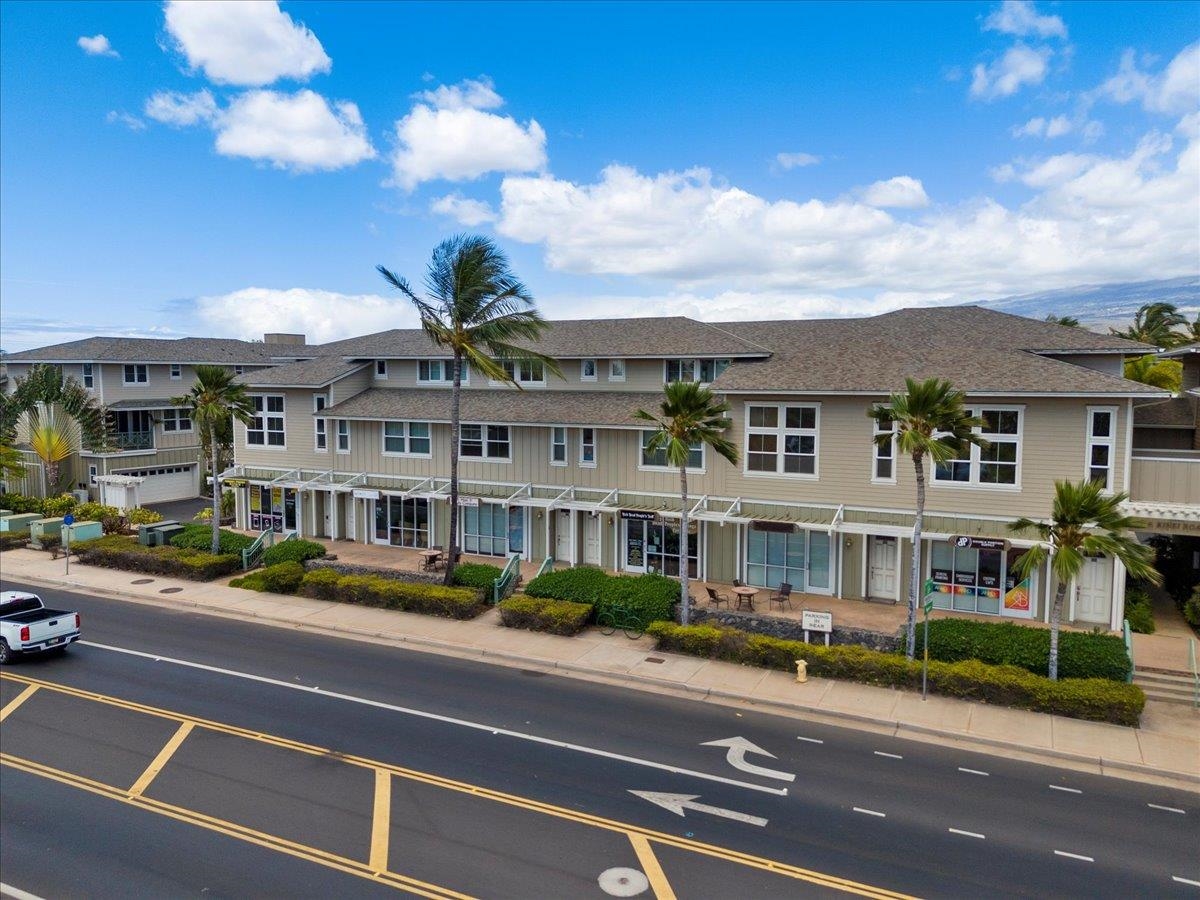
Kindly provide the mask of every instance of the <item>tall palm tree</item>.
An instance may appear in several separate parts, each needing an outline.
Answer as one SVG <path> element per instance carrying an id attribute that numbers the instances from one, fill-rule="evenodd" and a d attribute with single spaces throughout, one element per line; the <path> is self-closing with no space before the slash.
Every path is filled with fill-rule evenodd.
<path id="1" fill-rule="evenodd" d="M 875 420 L 879 434 L 874 440 L 879 447 L 889 449 L 894 438 L 897 453 L 912 458 L 916 482 L 916 512 L 914 520 L 906 634 L 906 653 L 910 660 L 914 657 L 917 607 L 919 601 L 921 540 L 926 493 L 925 457 L 929 457 L 935 465 L 948 462 L 967 452 L 972 444 L 986 448 L 987 444 L 974 430 L 983 421 L 972 416 L 965 407 L 965 394 L 953 388 L 949 381 L 933 378 L 922 381 L 907 378 L 904 393 L 892 393 L 887 403 L 869 408 L 866 415 Z"/>
<path id="2" fill-rule="evenodd" d="M 206 435 L 210 444 L 212 483 L 212 530 L 211 551 L 216 555 L 220 549 L 221 491 L 219 475 L 218 449 L 220 434 L 233 418 L 244 424 L 251 424 L 256 416 L 254 406 L 245 386 L 235 381 L 235 372 L 222 366 L 200 365 L 196 367 L 196 378 L 188 393 L 170 400 L 174 405 L 187 409 L 200 432 Z"/>
<path id="3" fill-rule="evenodd" d="M 1059 316 L 1052 314 L 1048 314 L 1045 318 L 1046 322 L 1066 327 L 1082 327 L 1079 319 L 1073 316 Z"/>
<path id="4" fill-rule="evenodd" d="M 526 287 L 510 270 L 508 258 L 492 241 L 482 236 L 459 234 L 440 242 L 434 250 L 424 279 L 425 297 L 418 296 L 405 279 L 381 265 L 376 267 L 381 276 L 416 307 L 423 330 L 433 344 L 450 352 L 452 359 L 450 462 L 450 525 L 445 584 L 451 584 L 458 546 L 459 445 L 462 378 L 465 364 L 492 380 L 521 388 L 514 374 L 506 369 L 504 363 L 537 362 L 554 373 L 562 375 L 554 360 L 517 343 L 538 340 L 547 327 Z"/>
<path id="5" fill-rule="evenodd" d="M 1051 610 L 1050 623 L 1051 629 L 1048 677 L 1057 681 L 1059 634 L 1063 604 L 1068 588 L 1081 571 L 1086 555 L 1104 555 L 1119 559 L 1133 578 L 1155 584 L 1161 583 L 1161 577 L 1153 565 L 1154 555 L 1152 548 L 1138 543 L 1132 532 L 1140 524 L 1137 519 L 1126 515 L 1120 508 L 1128 494 L 1105 494 L 1101 482 L 1084 480 L 1079 482 L 1056 481 L 1050 521 L 1041 523 L 1024 517 L 1008 525 L 1015 532 L 1034 530 L 1043 542 L 1030 549 L 1014 567 L 1021 578 L 1027 578 L 1050 556 L 1050 568 L 1058 582 Z"/>
<path id="6" fill-rule="evenodd" d="M 1125 330 L 1109 329 L 1114 335 L 1164 348 L 1168 348 L 1184 342 L 1187 338 L 1182 334 L 1174 331 L 1176 326 L 1188 326 L 1187 321 L 1174 304 L 1162 300 L 1142 305 L 1136 312 L 1131 327 Z"/>
<path id="7" fill-rule="evenodd" d="M 664 451 L 668 465 L 678 468 L 680 477 L 681 509 L 679 565 L 681 588 L 681 623 L 687 626 L 690 615 L 688 556 L 689 515 L 687 469 L 690 450 L 697 445 L 710 447 L 732 464 L 737 465 L 738 453 L 734 445 L 723 436 L 732 423 L 726 414 L 729 409 L 728 403 L 717 399 L 709 389 L 693 382 L 673 382 L 666 385 L 658 416 L 640 409 L 635 412 L 635 417 L 655 424 L 656 430 L 647 447 L 651 452 Z"/>
<path id="8" fill-rule="evenodd" d="M 1124 378 L 1174 392 L 1180 391 L 1182 380 L 1182 365 L 1178 360 L 1168 359 L 1160 359 L 1152 353 L 1147 355 L 1127 360 L 1124 364 Z"/>
<path id="9" fill-rule="evenodd" d="M 23 416 L 27 416 L 41 404 L 56 407 L 77 426 L 83 443 L 92 446 L 102 446 L 108 441 L 109 429 L 105 409 L 90 392 L 72 376 L 64 376 L 59 365 L 37 364 L 32 367 L 26 376 L 17 378 L 12 395 L 0 394 L 0 444 L 14 446 L 19 423 Z"/>

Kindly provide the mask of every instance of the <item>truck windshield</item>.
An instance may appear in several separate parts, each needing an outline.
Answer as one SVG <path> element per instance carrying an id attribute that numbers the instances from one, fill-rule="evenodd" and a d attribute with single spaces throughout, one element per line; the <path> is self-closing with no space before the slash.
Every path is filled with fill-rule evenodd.
<path id="1" fill-rule="evenodd" d="M 39 599 L 35 597 L 27 597 L 13 600 L 0 605 L 0 618 L 13 614 L 23 613 L 37 610 L 43 608 Z"/>

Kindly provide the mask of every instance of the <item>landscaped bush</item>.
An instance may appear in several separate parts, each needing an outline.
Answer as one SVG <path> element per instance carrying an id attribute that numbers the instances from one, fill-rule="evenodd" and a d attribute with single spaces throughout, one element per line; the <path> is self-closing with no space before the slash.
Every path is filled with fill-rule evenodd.
<path id="1" fill-rule="evenodd" d="M 565 600 L 593 605 L 596 615 L 615 605 L 620 605 L 639 617 L 643 623 L 672 619 L 674 604 L 679 600 L 680 590 L 678 582 L 661 575 L 620 576 L 610 575 L 599 569 L 584 567 L 548 572 L 531 580 L 524 590 L 528 596 Z"/>
<path id="2" fill-rule="evenodd" d="M 42 503 L 42 513 L 45 518 L 54 518 L 63 517 L 77 506 L 78 501 L 71 493 L 65 493 L 59 496 L 46 498 Z"/>
<path id="3" fill-rule="evenodd" d="M 125 520 L 119 510 L 115 507 L 89 501 L 78 505 L 73 512 L 77 521 L 91 521 L 100 522 L 104 533 L 109 534 L 120 533 L 125 527 Z"/>
<path id="4" fill-rule="evenodd" d="M 681 626 L 666 622 L 655 622 L 646 630 L 658 639 L 658 649 L 794 672 L 796 659 L 806 659 L 809 675 L 917 690 L 921 682 L 921 663 L 896 654 L 884 653 L 853 645 L 824 646 L 780 639 L 711 625 Z M 1055 682 L 1015 666 L 994 666 L 975 660 L 948 662 L 930 660 L 928 672 L 929 692 L 958 698 L 1136 727 L 1146 699 L 1140 687 L 1099 678 L 1065 679 Z"/>
<path id="5" fill-rule="evenodd" d="M 993 623 L 954 618 L 944 618 L 929 621 L 929 650 L 931 659 L 948 662 L 976 659 L 988 664 L 1017 666 L 1038 676 L 1048 672 L 1050 629 L 1006 623 Z M 1100 678 L 1122 682 L 1127 682 L 1131 667 L 1122 638 L 1117 635 L 1062 631 L 1059 637 L 1059 656 L 1058 673 L 1060 678 Z M 923 629 L 917 629 L 917 656 L 923 652 Z"/>
<path id="6" fill-rule="evenodd" d="M 43 513 L 43 499 L 22 494 L 4 493 L 0 495 L 0 509 L 9 510 L 15 514 Z"/>
<path id="7" fill-rule="evenodd" d="M 266 567 L 289 561 L 301 563 L 306 560 L 318 558 L 325 556 L 327 552 L 325 546 L 317 542 L 295 539 L 278 543 L 266 549 L 263 554 L 263 562 Z"/>
<path id="8" fill-rule="evenodd" d="M 301 595 L 319 599 L 429 614 L 458 619 L 473 619 L 485 608 L 480 591 L 474 589 L 405 581 L 373 575 L 340 575 L 332 570 L 321 568 L 306 573 L 299 589 Z"/>
<path id="9" fill-rule="evenodd" d="M 1125 611 L 1125 618 L 1129 621 L 1130 629 L 1134 632 L 1146 634 L 1153 634 L 1156 628 L 1153 616 L 1151 597 L 1145 589 L 1138 587 L 1129 587 L 1126 592 Z"/>
<path id="10" fill-rule="evenodd" d="M 1191 595 L 1185 602 L 1182 609 L 1183 614 L 1187 622 L 1195 628 L 1200 629 L 1200 586 L 1196 586 Z"/>
<path id="11" fill-rule="evenodd" d="M 502 569 L 494 565 L 479 563 L 463 563 L 455 567 L 452 576 L 453 583 L 459 586 L 470 587 L 490 591 L 494 581 L 502 575 Z"/>
<path id="12" fill-rule="evenodd" d="M 171 544 L 176 547 L 187 548 L 205 551 L 209 551 L 211 547 L 212 533 L 211 525 L 186 524 L 183 531 L 171 538 Z M 221 554 L 239 554 L 253 543 L 255 538 L 222 529 L 219 532 L 219 548 Z"/>
<path id="13" fill-rule="evenodd" d="M 342 600 L 338 595 L 338 584 L 344 575 L 331 568 L 318 568 L 306 572 L 302 583 L 299 589 L 300 594 L 310 598 L 336 602 Z"/>
<path id="14" fill-rule="evenodd" d="M 306 574 L 302 564 L 295 561 L 285 561 L 250 573 L 242 577 L 233 579 L 229 583 L 231 587 L 238 587 L 258 591 L 263 591 L 282 594 L 295 594 Z"/>
<path id="15" fill-rule="evenodd" d="M 228 575 L 238 570 L 241 564 L 240 555 L 234 554 L 215 555 L 191 548 L 174 546 L 158 547 L 145 547 L 138 544 L 135 538 L 119 535 L 111 535 L 71 545 L 81 563 L 116 569 L 205 581 Z"/>
<path id="16" fill-rule="evenodd" d="M 161 513 L 141 507 L 136 507 L 126 512 L 126 518 L 130 525 L 134 526 L 152 524 L 163 521 L 164 517 Z"/>
<path id="17" fill-rule="evenodd" d="M 585 628 L 593 610 L 589 604 L 524 596 L 517 596 L 502 601 L 498 606 L 502 622 L 505 626 L 568 636 L 577 634 Z"/>
<path id="18" fill-rule="evenodd" d="M 13 532 L 0 532 L 0 551 L 23 548 L 28 544 L 30 537 L 28 531 L 15 531 Z"/>

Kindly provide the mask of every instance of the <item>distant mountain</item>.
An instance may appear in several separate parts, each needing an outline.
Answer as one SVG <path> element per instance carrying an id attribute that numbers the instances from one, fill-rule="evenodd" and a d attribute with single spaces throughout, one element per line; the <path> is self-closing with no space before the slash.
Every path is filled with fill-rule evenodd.
<path id="1" fill-rule="evenodd" d="M 1094 329 L 1123 326 L 1131 320 L 1139 307 L 1150 302 L 1165 301 L 1175 305 L 1191 320 L 1200 312 L 1200 275 L 1161 280 L 1097 285 L 1084 285 L 981 302 L 977 305 L 1017 315 L 1041 319 L 1048 315 L 1073 316 L 1083 324 Z"/>

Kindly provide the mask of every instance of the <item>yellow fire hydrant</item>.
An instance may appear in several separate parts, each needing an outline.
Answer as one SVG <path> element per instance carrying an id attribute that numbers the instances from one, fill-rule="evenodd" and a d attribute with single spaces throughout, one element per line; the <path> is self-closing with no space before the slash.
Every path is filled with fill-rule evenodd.
<path id="1" fill-rule="evenodd" d="M 796 682 L 801 683 L 807 683 L 807 662 L 804 660 L 796 660 L 797 673 L 796 676 Z"/>

